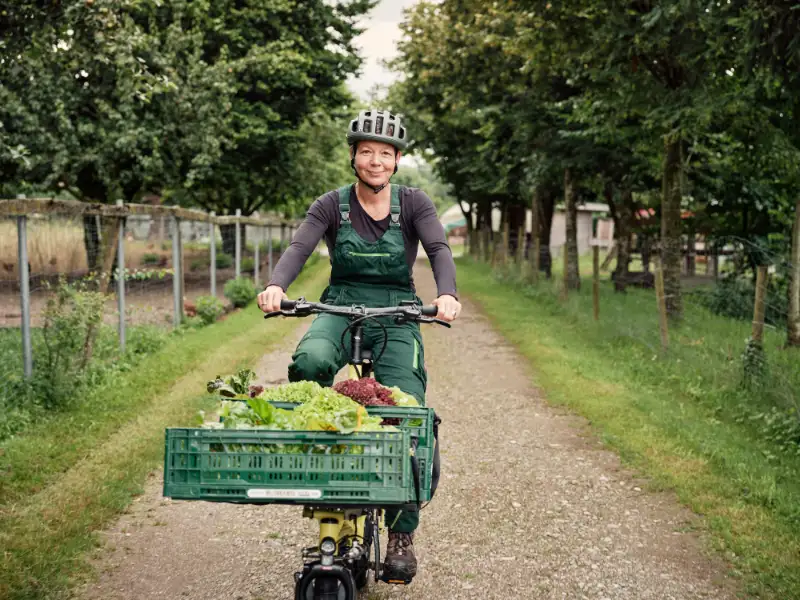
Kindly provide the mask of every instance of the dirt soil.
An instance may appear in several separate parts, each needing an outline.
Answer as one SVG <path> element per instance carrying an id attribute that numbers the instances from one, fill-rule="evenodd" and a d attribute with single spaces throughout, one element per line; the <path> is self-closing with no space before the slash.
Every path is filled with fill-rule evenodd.
<path id="1" fill-rule="evenodd" d="M 727 578 L 725 563 L 707 552 L 707 543 L 696 530 L 697 517 L 679 505 L 671 494 L 650 492 L 589 431 L 584 420 L 548 406 L 524 360 L 491 327 L 475 305 L 464 298 L 464 311 L 452 330 L 430 326 L 426 332 L 426 357 L 430 380 L 428 400 L 441 416 L 442 480 L 435 500 L 425 510 L 414 542 L 420 564 L 418 576 L 408 588 L 373 583 L 360 599 L 520 599 L 673 600 L 735 598 L 735 584 Z M 161 495 L 162 474 L 154 471 L 147 482 L 145 492 L 103 536 L 103 545 L 95 561 L 98 580 L 75 591 L 77 600 L 135 600 L 157 598 L 203 600 L 293 600 L 292 574 L 300 564 L 300 548 L 314 543 L 314 523 L 302 519 L 300 507 L 259 507 L 165 500 Z M 265 356 L 255 370 L 265 382 L 281 383 L 297 337 L 285 340 L 280 349 Z M 427 265 L 417 268 L 420 297 L 430 302 L 436 289 Z"/>

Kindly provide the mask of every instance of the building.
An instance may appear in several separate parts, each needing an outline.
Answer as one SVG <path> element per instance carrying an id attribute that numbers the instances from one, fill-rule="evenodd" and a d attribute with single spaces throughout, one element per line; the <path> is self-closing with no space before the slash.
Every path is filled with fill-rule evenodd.
<path id="1" fill-rule="evenodd" d="M 613 246 L 614 236 L 614 224 L 612 219 L 608 217 L 609 208 L 607 204 L 601 203 L 586 202 L 578 206 L 577 226 L 578 248 L 580 254 L 588 253 L 593 245 L 598 245 L 602 248 L 609 249 Z M 551 253 L 558 256 L 566 239 L 566 214 L 563 207 L 557 207 L 554 213 L 551 232 L 550 243 Z M 466 221 L 462 212 L 458 205 L 454 205 L 441 215 L 440 220 L 448 235 L 464 236 L 466 227 Z M 493 231 L 500 231 L 501 213 L 499 209 L 494 209 L 492 213 Z M 526 232 L 531 233 L 531 213 L 529 209 L 526 213 Z"/>

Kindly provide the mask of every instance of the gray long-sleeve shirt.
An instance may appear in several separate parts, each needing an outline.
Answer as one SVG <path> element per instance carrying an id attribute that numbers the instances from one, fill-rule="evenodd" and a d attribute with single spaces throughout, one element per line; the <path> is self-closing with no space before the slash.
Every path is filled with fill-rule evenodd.
<path id="1" fill-rule="evenodd" d="M 451 250 L 431 199 L 419 189 L 400 186 L 401 215 L 400 224 L 405 246 L 406 260 L 411 274 L 416 260 L 420 241 L 429 258 L 439 294 L 457 295 L 455 268 Z M 340 222 L 338 193 L 334 190 L 318 198 L 309 208 L 306 218 L 297 230 L 289 247 L 275 266 L 269 285 L 277 285 L 286 290 L 298 275 L 306 261 L 323 236 L 332 257 Z M 389 229 L 390 217 L 377 221 L 367 214 L 361 205 L 352 186 L 350 197 L 350 220 L 355 230 L 365 241 L 375 242 Z M 412 290 L 414 285 L 412 276 Z"/>

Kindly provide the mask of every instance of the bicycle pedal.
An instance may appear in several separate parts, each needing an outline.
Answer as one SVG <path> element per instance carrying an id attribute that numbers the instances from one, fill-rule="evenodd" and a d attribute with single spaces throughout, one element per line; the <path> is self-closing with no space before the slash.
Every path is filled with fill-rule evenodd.
<path id="1" fill-rule="evenodd" d="M 384 575 L 382 581 L 388 584 L 395 585 L 408 585 L 412 582 L 413 578 L 400 578 L 392 577 Z"/>

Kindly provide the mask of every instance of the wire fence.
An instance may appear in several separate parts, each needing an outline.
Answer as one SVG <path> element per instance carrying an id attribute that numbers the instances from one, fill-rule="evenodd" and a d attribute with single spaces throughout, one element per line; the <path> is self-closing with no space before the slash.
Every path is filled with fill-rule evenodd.
<path id="1" fill-rule="evenodd" d="M 632 277 L 625 293 L 617 293 L 611 277 L 616 265 L 613 254 L 594 247 L 578 260 L 579 289 L 567 285 L 563 246 L 550 248 L 552 274 L 535 273 L 530 249 L 515 247 L 509 235 L 496 232 L 464 255 L 470 260 L 492 264 L 494 276 L 518 286 L 521 294 L 535 301 L 537 307 L 557 316 L 565 329 L 573 329 L 586 343 L 615 358 L 614 365 L 645 388 L 674 389 L 676 402 L 685 397 L 709 407 L 713 413 L 757 429 L 760 436 L 795 454 L 800 454 L 800 349 L 789 344 L 790 290 L 793 267 L 788 240 L 770 247 L 738 237 L 720 237 L 713 240 L 685 243 L 681 279 L 681 318 L 668 318 L 658 247 L 648 248 L 649 256 L 634 252 L 631 263 Z"/>
<path id="2" fill-rule="evenodd" d="M 36 337 L 47 324 L 48 307 L 64 285 L 97 290 L 102 294 L 102 323 L 117 330 L 119 349 L 125 352 L 127 333 L 141 326 L 176 328 L 197 315 L 198 300 L 216 296 L 225 306 L 232 304 L 225 294 L 225 284 L 241 276 L 261 287 L 270 279 L 274 265 L 288 246 L 298 222 L 237 216 L 216 217 L 213 213 L 154 205 L 100 205 L 56 200 L 22 199 L 0 201 L 0 353 L 5 354 L 5 365 L 19 365 L 25 378 L 31 377 Z"/>

